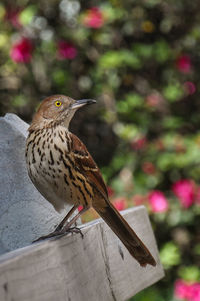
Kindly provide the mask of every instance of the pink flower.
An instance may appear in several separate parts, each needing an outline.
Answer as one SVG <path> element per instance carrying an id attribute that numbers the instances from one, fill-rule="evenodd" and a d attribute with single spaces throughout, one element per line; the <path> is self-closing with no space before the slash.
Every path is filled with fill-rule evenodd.
<path id="1" fill-rule="evenodd" d="M 140 150 L 145 149 L 146 145 L 147 145 L 147 141 L 146 137 L 142 137 L 140 138 L 135 140 L 131 142 L 131 148 L 134 150 Z"/>
<path id="2" fill-rule="evenodd" d="M 30 62 L 30 61 L 32 57 L 33 46 L 30 40 L 26 38 L 21 38 L 20 40 L 13 44 L 12 49 L 11 47 L 10 55 L 12 60 L 17 63 L 26 63 Z"/>
<path id="3" fill-rule="evenodd" d="M 181 279 L 177 279 L 179 280 L 176 280 L 174 288 L 174 294 L 176 298 L 191 301 L 200 301 L 200 283 L 190 283 L 185 281 Z"/>
<path id="4" fill-rule="evenodd" d="M 189 73 L 191 70 L 192 66 L 190 57 L 187 55 L 182 55 L 178 57 L 176 61 L 176 66 L 179 71 L 183 73 Z"/>
<path id="5" fill-rule="evenodd" d="M 166 198 L 162 192 L 157 190 L 155 190 L 151 192 L 148 197 L 149 199 L 149 203 L 152 211 L 156 213 L 157 212 L 166 212 L 168 210 L 169 206 L 168 202 Z"/>
<path id="6" fill-rule="evenodd" d="M 193 181 L 187 179 L 183 179 L 178 181 L 173 184 L 172 189 L 174 193 L 180 200 L 181 205 L 185 208 L 188 208 L 193 204 L 195 195 L 195 185 Z"/>
<path id="7" fill-rule="evenodd" d="M 126 199 L 122 198 L 118 198 L 114 200 L 113 203 L 114 207 L 118 210 L 120 211 L 125 209 L 127 208 L 127 204 Z"/>
<path id="8" fill-rule="evenodd" d="M 58 54 L 60 59 L 74 59 L 77 55 L 77 49 L 70 43 L 63 40 L 62 40 L 58 42 Z"/>
<path id="9" fill-rule="evenodd" d="M 191 95 L 195 93 L 196 91 L 196 87 L 194 83 L 190 81 L 186 81 L 184 84 L 184 86 L 186 93 Z"/>
<path id="10" fill-rule="evenodd" d="M 101 11 L 98 7 L 94 7 L 90 9 L 89 9 L 85 15 L 83 19 L 83 22 L 86 27 L 94 28 L 98 28 L 102 27 L 104 23 L 104 19 L 103 15 Z"/>
<path id="11" fill-rule="evenodd" d="M 146 102 L 149 107 L 156 107 L 160 106 L 163 102 L 163 98 L 162 97 L 159 93 L 155 92 L 151 94 L 146 97 Z"/>

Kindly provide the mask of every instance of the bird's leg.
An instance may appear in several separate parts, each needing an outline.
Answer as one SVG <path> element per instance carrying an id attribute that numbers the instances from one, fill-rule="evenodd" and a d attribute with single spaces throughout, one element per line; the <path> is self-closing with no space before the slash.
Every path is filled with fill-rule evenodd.
<path id="1" fill-rule="evenodd" d="M 68 219 L 78 206 L 74 205 L 76 206 L 73 206 L 66 216 L 58 226 L 56 229 L 56 230 L 49 234 L 41 237 L 36 240 L 33 241 L 33 243 L 42 240 L 49 238 L 54 237 L 58 235 L 61 235 L 69 233 L 80 233 L 83 238 L 83 235 L 81 231 L 78 227 L 74 227 L 70 228 L 71 225 L 76 222 L 76 221 L 83 213 L 89 209 L 89 207 L 87 206 L 82 208 L 80 212 L 79 212 L 65 225 L 64 225 L 67 219 Z M 60 230 L 60 226 L 62 227 Z"/>
<path id="2" fill-rule="evenodd" d="M 59 232 L 66 233 L 71 229 L 73 230 L 73 229 L 82 234 L 80 229 L 77 227 L 70 228 L 72 224 L 74 224 L 81 215 L 86 212 L 89 208 L 89 206 L 86 206 L 82 208 L 77 214 L 77 215 L 74 216 L 67 224 L 63 226 L 62 230 Z"/>
<path id="3" fill-rule="evenodd" d="M 66 222 L 78 207 L 78 205 L 74 205 L 63 219 L 57 227 L 56 227 L 54 232 L 60 231 L 63 227 Z"/>

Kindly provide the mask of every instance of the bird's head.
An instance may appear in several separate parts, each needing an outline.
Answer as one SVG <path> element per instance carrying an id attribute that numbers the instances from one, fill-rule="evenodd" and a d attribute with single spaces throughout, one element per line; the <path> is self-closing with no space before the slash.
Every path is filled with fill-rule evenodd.
<path id="1" fill-rule="evenodd" d="M 53 95 L 43 100 L 36 113 L 33 118 L 32 124 L 31 125 L 29 129 L 30 131 L 33 130 L 45 127 L 50 127 L 56 125 L 61 124 L 68 128 L 70 122 L 76 110 L 86 105 L 96 103 L 96 101 L 91 99 L 75 100 L 67 96 L 61 95 Z"/>

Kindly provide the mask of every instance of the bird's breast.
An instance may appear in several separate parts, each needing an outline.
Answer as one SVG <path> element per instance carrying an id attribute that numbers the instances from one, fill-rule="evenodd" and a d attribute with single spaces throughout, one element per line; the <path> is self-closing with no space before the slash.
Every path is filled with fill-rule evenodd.
<path id="1" fill-rule="evenodd" d="M 31 133 L 27 139 L 26 150 L 26 162 L 29 175 L 33 183 L 40 192 L 58 211 L 63 208 L 66 203 L 83 205 L 88 202 L 88 195 L 86 195 L 87 190 L 91 188 L 82 174 L 79 173 L 75 165 L 73 155 L 70 150 L 70 145 L 71 141 L 67 131 L 62 127 L 53 129 L 46 129 L 42 131 L 40 130 Z"/>

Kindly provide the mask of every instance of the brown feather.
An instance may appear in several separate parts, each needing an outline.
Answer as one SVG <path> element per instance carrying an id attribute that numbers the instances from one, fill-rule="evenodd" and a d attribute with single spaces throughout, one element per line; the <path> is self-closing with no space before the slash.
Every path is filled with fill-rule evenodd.
<path id="1" fill-rule="evenodd" d="M 96 192 L 94 200 L 92 202 L 92 206 L 99 214 L 110 227 L 123 243 L 126 247 L 132 256 L 144 267 L 149 264 L 155 267 L 156 263 L 153 257 L 149 251 L 136 234 L 121 215 L 109 201 L 108 196 L 107 189 L 100 172 L 96 164 L 87 150 L 85 146 L 75 135 L 70 133 L 71 143 L 71 152 L 73 152 L 75 162 L 76 166 L 80 171 L 87 179 L 89 183 L 93 186 L 95 192 Z"/>
<path id="2" fill-rule="evenodd" d="M 106 186 L 102 177 L 99 169 L 91 156 L 88 151 L 86 147 L 81 141 L 78 137 L 71 133 L 70 132 L 71 144 L 71 150 L 73 153 L 76 166 L 78 167 L 80 171 L 95 188 L 102 194 L 103 198 L 108 199 L 108 194 Z"/>

